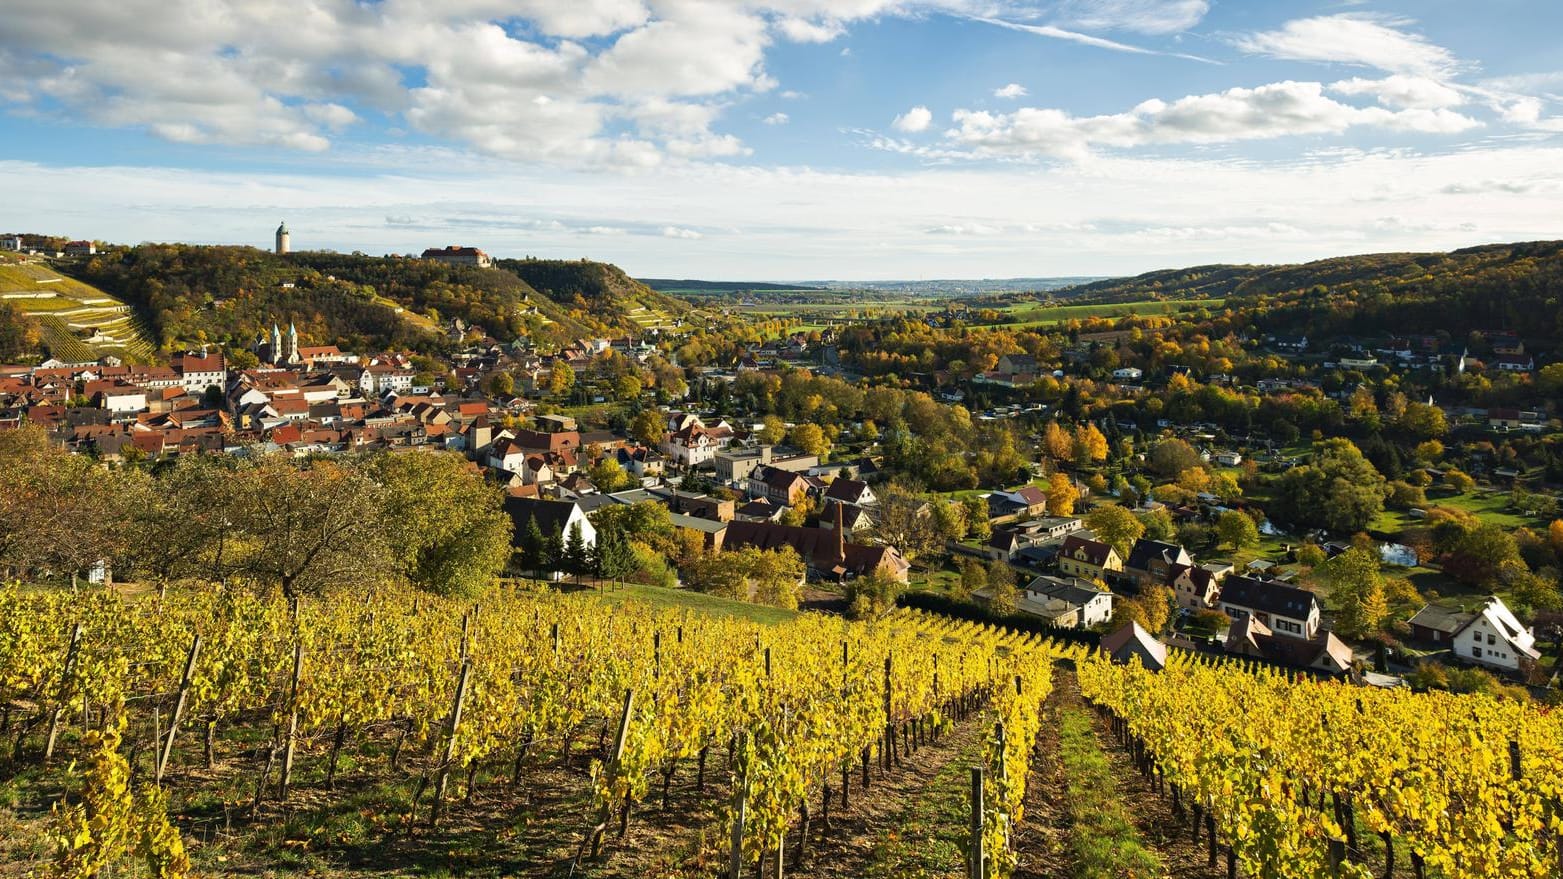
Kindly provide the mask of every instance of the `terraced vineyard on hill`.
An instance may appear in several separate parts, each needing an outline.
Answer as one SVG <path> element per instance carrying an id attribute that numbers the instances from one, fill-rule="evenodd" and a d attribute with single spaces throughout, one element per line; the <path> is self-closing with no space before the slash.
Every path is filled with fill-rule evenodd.
<path id="1" fill-rule="evenodd" d="M 38 261 L 13 261 L 0 264 L 0 301 L 16 306 L 39 323 L 41 341 L 52 357 L 68 362 L 79 363 L 91 362 L 110 355 L 132 362 L 148 362 L 155 353 L 134 310 L 123 302 L 92 286 L 60 274 L 46 264 Z"/>

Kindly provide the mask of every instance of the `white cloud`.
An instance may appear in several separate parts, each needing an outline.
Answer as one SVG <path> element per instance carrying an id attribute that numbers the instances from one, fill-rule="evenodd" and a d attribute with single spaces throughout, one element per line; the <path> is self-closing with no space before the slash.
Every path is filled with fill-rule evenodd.
<path id="1" fill-rule="evenodd" d="M 995 90 L 993 94 L 996 98 L 1011 99 L 1027 96 L 1029 91 L 1023 86 L 1017 83 L 1010 83 Z"/>
<path id="2" fill-rule="evenodd" d="M 1062 28 L 1054 25 L 1038 25 L 1021 23 L 993 18 L 976 16 L 974 20 L 1007 29 L 1119 52 L 1146 55 L 1166 55 L 1206 63 L 1216 63 L 1204 57 L 1190 54 L 1162 52 L 1145 48 Z"/>
<path id="3" fill-rule="evenodd" d="M 1328 86 L 1328 90 L 1340 94 L 1356 96 L 1365 95 L 1374 97 L 1383 105 L 1397 109 L 1436 109 L 1457 107 L 1466 103 L 1466 97 L 1457 89 L 1428 78 L 1401 74 L 1395 74 L 1383 79 L 1373 80 L 1358 77 L 1333 83 Z"/>
<path id="4" fill-rule="evenodd" d="M 1064 21 L 1071 26 L 1094 30 L 1129 30 L 1149 34 L 1163 34 L 1186 30 L 1199 23 L 1209 11 L 1210 3 L 1206 0 L 1066 0 L 1060 6 L 1059 11 Z"/>
<path id="5" fill-rule="evenodd" d="M 696 230 L 669 225 L 664 227 L 661 231 L 662 236 L 668 238 L 691 240 L 697 240 L 703 238 L 703 234 Z"/>
<path id="6" fill-rule="evenodd" d="M 836 19 L 819 22 L 793 17 L 789 17 L 781 20 L 777 25 L 778 30 L 788 39 L 795 42 L 812 43 L 823 43 L 831 41 L 845 33 L 845 25 Z"/>
<path id="7" fill-rule="evenodd" d="M 1363 13 L 1345 13 L 1289 21 L 1279 30 L 1252 33 L 1238 37 L 1234 42 L 1241 51 L 1280 59 L 1365 66 L 1392 72 L 1442 79 L 1459 70 L 1462 66 L 1450 51 L 1432 43 L 1422 36 L 1405 30 L 1412 22 L 1406 19 Z"/>
<path id="8" fill-rule="evenodd" d="M 928 129 L 932 122 L 932 113 L 927 107 L 919 105 L 896 117 L 892 124 L 895 129 L 907 133 L 915 133 L 922 132 Z"/>
<path id="9" fill-rule="evenodd" d="M 1308 134 L 1339 133 L 1358 125 L 1427 133 L 1455 133 L 1479 126 L 1479 121 L 1444 108 L 1391 110 L 1381 107 L 1356 107 L 1328 98 L 1321 83 L 1288 81 L 1251 88 L 1235 88 L 1219 93 L 1188 96 L 1169 103 L 1152 98 L 1124 113 L 1080 118 L 1058 109 L 1024 108 L 1007 114 L 957 109 L 954 115 L 956 127 L 947 133 L 948 140 L 977 154 L 1083 158 L 1095 147 L 1124 148 L 1158 144 L 1210 144 Z"/>
<path id="10" fill-rule="evenodd" d="M 790 120 L 789 114 L 782 112 L 776 112 L 767 116 L 762 120 L 764 124 L 773 126 L 786 125 Z"/>

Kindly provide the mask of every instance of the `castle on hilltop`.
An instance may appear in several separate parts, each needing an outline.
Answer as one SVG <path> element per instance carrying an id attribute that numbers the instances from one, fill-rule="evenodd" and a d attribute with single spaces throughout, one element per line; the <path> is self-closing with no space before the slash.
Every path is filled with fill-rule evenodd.
<path id="1" fill-rule="evenodd" d="M 290 233 L 286 226 L 285 221 L 277 227 L 275 234 L 275 253 L 279 255 L 284 255 L 290 253 Z"/>

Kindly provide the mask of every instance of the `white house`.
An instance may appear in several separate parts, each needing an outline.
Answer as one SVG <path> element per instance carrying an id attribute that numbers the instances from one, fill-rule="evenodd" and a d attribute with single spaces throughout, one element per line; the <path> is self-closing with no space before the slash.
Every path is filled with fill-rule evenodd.
<path id="1" fill-rule="evenodd" d="M 224 357 L 220 351 L 209 354 L 207 349 L 203 348 L 200 352 L 187 352 L 178 358 L 175 365 L 180 375 L 182 385 L 187 393 L 194 395 L 203 394 L 210 386 L 226 390 L 228 378 Z"/>
<path id="2" fill-rule="evenodd" d="M 1054 577 L 1043 575 L 1026 585 L 1022 598 L 1018 605 L 1022 611 L 1035 613 L 1032 606 L 1039 605 L 1048 610 L 1038 615 L 1047 616 L 1057 609 L 1067 609 L 1073 613 L 1076 628 L 1088 628 L 1105 623 L 1112 617 L 1113 593 L 1095 588 L 1089 581 Z"/>
<path id="3" fill-rule="evenodd" d="M 1507 671 L 1517 671 L 1522 661 L 1534 661 L 1540 658 L 1540 653 L 1535 648 L 1535 637 L 1532 629 L 1524 626 L 1497 596 L 1492 596 L 1475 616 L 1453 635 L 1452 644 L 1454 654 L 1464 660 Z"/>
<path id="4" fill-rule="evenodd" d="M 1115 380 L 1126 381 L 1138 381 L 1143 378 L 1143 371 L 1136 367 L 1123 367 L 1113 371 L 1112 375 Z"/>

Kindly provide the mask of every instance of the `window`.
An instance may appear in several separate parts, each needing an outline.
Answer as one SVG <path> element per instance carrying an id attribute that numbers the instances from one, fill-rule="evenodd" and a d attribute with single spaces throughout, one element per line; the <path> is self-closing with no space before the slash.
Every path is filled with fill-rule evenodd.
<path id="1" fill-rule="evenodd" d="M 1496 641 L 1495 636 L 1490 633 L 1487 637 L 1487 644 L 1491 646 L 1491 645 L 1495 645 Z"/>
<path id="2" fill-rule="evenodd" d="M 1482 648 L 1479 646 L 1472 648 L 1472 653 L 1473 657 L 1480 658 L 1482 655 Z"/>

